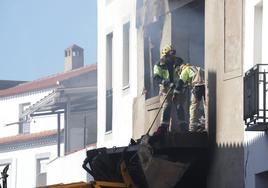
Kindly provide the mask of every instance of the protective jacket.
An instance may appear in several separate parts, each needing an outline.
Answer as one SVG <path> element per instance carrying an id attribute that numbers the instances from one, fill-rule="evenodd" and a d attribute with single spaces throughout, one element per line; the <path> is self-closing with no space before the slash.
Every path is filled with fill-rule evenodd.
<path id="1" fill-rule="evenodd" d="M 196 66 L 188 66 L 182 70 L 180 76 L 180 80 L 182 80 L 185 84 L 186 82 L 188 83 L 192 86 L 198 86 L 205 85 L 204 73 L 204 69 L 201 68 Z"/>
<path id="2" fill-rule="evenodd" d="M 163 85 L 163 80 L 168 82 L 171 83 L 176 83 L 179 79 L 178 70 L 179 72 L 179 67 L 182 63 L 183 61 L 181 58 L 177 57 L 172 61 L 169 60 L 164 57 L 160 59 L 160 60 L 156 65 L 155 63 L 153 71 L 154 77 L 154 79 L 158 84 Z"/>

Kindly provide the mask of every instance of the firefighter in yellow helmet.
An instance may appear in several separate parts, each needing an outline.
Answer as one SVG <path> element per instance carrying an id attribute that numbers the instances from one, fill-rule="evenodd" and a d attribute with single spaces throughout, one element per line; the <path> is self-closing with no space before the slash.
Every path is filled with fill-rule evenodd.
<path id="1" fill-rule="evenodd" d="M 172 120 L 172 124 L 171 129 L 177 125 L 178 127 L 179 122 L 174 122 L 174 118 L 178 121 L 185 121 L 184 117 L 184 111 L 182 105 L 177 101 L 184 101 L 178 97 L 174 98 L 173 95 L 175 84 L 179 79 L 177 72 L 180 66 L 184 62 L 181 58 L 174 56 L 176 55 L 176 51 L 174 47 L 170 45 L 166 45 L 161 51 L 161 57 L 158 63 L 154 65 L 153 74 L 154 80 L 159 86 L 159 91 L 160 101 L 162 102 L 167 95 L 166 101 L 164 103 L 163 108 L 161 114 L 161 121 L 158 130 L 153 134 L 158 135 L 167 133 L 169 128 L 170 120 Z M 172 107 L 176 107 L 175 114 L 177 115 L 173 115 L 171 119 Z M 167 93 L 170 88 L 172 89 L 170 93 Z"/>
<path id="2" fill-rule="evenodd" d="M 176 86 L 174 93 L 179 93 L 185 83 L 190 85 L 192 89 L 190 109 L 189 110 L 190 115 L 189 124 L 189 131 L 193 132 L 197 131 L 201 131 L 205 129 L 204 124 L 200 124 L 198 120 L 198 109 L 202 100 L 204 104 L 205 102 L 205 86 L 204 71 L 202 68 L 188 64 L 182 64 L 178 72 L 180 78 Z"/>

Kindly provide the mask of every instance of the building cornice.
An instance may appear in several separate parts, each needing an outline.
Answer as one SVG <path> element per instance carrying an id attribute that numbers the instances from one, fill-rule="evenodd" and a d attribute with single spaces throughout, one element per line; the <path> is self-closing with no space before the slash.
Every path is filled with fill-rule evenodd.
<path id="1" fill-rule="evenodd" d="M 51 131 L 50 132 L 46 131 L 47 132 L 36 133 L 25 135 L 14 136 L 12 137 L 0 138 L 0 153 L 13 151 L 20 150 L 28 149 L 40 147 L 52 145 L 56 145 L 57 143 L 57 132 Z M 63 131 L 61 131 L 61 143 L 63 143 Z"/>
<path id="2" fill-rule="evenodd" d="M 45 89 L 57 87 L 57 83 L 60 81 L 66 80 L 70 78 L 78 76 L 92 71 L 96 71 L 97 67 L 97 65 L 96 64 L 93 64 L 85 66 L 84 67 L 72 70 L 67 72 L 61 73 L 36 80 L 29 82 L 24 83 L 8 89 L 0 90 L 0 98 L 5 97 L 15 96 L 20 94 L 27 93 L 34 91 L 37 91 Z"/>

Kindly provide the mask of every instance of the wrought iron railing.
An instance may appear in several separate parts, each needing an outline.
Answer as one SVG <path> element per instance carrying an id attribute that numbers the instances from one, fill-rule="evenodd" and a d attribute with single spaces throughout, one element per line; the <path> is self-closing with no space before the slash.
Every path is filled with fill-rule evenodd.
<path id="1" fill-rule="evenodd" d="M 2 187 L 0 183 L 0 188 L 2 188 L 3 185 L 3 188 L 7 188 L 7 179 L 9 175 L 8 176 L 7 172 L 9 168 L 9 164 L 7 164 L 4 168 L 2 172 L 1 173 L 0 179 L 2 179 Z"/>
<path id="2" fill-rule="evenodd" d="M 244 119 L 246 126 L 246 131 L 266 131 L 268 128 L 268 100 L 267 96 L 268 88 L 268 64 L 257 64 L 252 68 L 245 73 L 244 80 Z"/>

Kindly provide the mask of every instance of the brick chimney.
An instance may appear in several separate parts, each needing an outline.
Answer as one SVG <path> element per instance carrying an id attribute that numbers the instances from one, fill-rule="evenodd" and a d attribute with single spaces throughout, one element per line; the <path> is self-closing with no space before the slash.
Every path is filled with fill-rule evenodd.
<path id="1" fill-rule="evenodd" d="M 72 46 L 66 49 L 65 50 L 64 68 L 64 72 L 79 68 L 84 66 L 84 52 L 83 48 L 80 47 L 74 44 Z"/>

